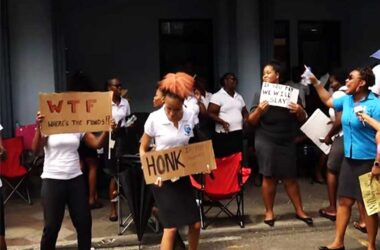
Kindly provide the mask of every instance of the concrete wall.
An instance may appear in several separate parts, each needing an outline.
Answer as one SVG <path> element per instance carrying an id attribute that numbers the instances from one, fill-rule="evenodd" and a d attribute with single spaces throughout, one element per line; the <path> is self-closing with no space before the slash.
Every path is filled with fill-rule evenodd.
<path id="1" fill-rule="evenodd" d="M 372 0 L 359 1 L 351 0 L 344 1 L 314 0 L 289 0 L 285 1 L 275 0 L 275 20 L 290 20 L 291 65 L 298 65 L 297 22 L 303 20 L 317 21 L 320 20 L 335 20 L 341 22 L 341 52 L 342 66 L 348 68 L 368 63 L 369 61 L 368 56 L 380 48 L 380 34 L 378 31 L 378 12 L 380 8 L 380 1 Z"/>
<path id="2" fill-rule="evenodd" d="M 34 118 L 38 107 L 38 92 L 50 92 L 54 91 L 54 80 L 53 59 L 51 27 L 50 4 L 50 0 L 9 0 L 9 25 L 10 53 L 12 92 L 13 103 L 14 121 L 23 124 L 28 124 L 34 122 Z"/>
<path id="3" fill-rule="evenodd" d="M 62 0 L 61 5 L 65 14 L 62 20 L 67 50 L 67 63 L 71 72 L 81 69 L 89 75 L 99 88 L 103 88 L 105 80 L 115 75 L 122 80 L 124 86 L 128 88 L 131 99 L 131 111 L 152 111 L 151 101 L 154 93 L 154 87 L 159 78 L 159 19 L 211 19 L 214 24 L 218 11 L 216 1 L 207 1 L 197 0 L 187 1 L 165 0 L 155 1 L 151 0 L 137 1 L 128 1 L 120 0 L 106 1 L 96 0 L 92 1 Z"/>

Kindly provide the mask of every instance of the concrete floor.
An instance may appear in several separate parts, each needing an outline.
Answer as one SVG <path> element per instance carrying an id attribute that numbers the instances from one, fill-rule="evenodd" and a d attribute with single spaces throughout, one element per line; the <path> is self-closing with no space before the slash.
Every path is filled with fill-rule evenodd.
<path id="1" fill-rule="evenodd" d="M 231 220 L 221 219 L 201 232 L 201 249 L 218 249 L 217 245 L 211 248 L 208 244 L 204 245 L 202 241 L 214 237 L 220 237 L 220 235 L 238 235 L 247 239 L 248 244 L 254 243 L 249 235 L 252 233 L 266 235 L 268 231 L 276 235 L 287 234 L 296 228 L 301 231 L 310 230 L 303 222 L 296 220 L 293 207 L 286 194 L 282 185 L 279 185 L 275 205 L 275 211 L 277 218 L 276 224 L 274 228 L 270 228 L 262 222 L 264 209 L 261 197 L 260 188 L 255 186 L 251 179 L 245 189 L 246 228 L 242 229 Z M 9 249 L 39 249 L 39 243 L 43 226 L 43 219 L 41 206 L 38 197 L 34 197 L 34 205 L 29 205 L 17 198 L 10 200 L 5 208 L 6 226 L 6 240 Z M 93 234 L 93 245 L 96 249 L 123 246 L 130 246 L 132 250 L 137 247 L 138 243 L 137 238 L 134 233 L 133 225 L 122 235 L 118 235 L 118 228 L 117 223 L 108 221 L 109 209 L 109 204 L 107 200 L 102 200 L 104 207 L 100 209 L 92 210 L 93 224 L 92 230 Z M 334 224 L 328 220 L 318 216 L 318 210 L 328 204 L 326 190 L 326 185 L 316 184 L 311 184 L 309 180 L 301 179 L 300 182 L 301 192 L 305 211 L 314 218 L 315 226 L 311 229 L 313 230 L 308 237 L 313 237 L 314 233 L 325 231 L 332 239 L 334 231 Z M 66 249 L 75 249 L 76 239 L 76 235 L 68 213 L 66 213 L 57 244 L 59 248 Z M 142 242 L 144 248 L 155 248 L 159 244 L 161 235 L 153 232 L 149 227 Z M 289 246 L 281 249 L 294 249 L 291 242 L 286 241 Z M 277 249 L 263 246 L 254 249 Z M 352 219 L 357 219 L 357 213 L 355 208 Z M 366 238 L 364 234 L 360 239 L 364 243 Z M 296 234 L 289 233 L 297 240 Z M 127 214 L 127 208 L 123 209 Z M 230 243 L 233 245 L 233 239 Z M 229 244 L 228 241 L 224 245 Z M 349 228 L 352 228 L 351 223 Z"/>

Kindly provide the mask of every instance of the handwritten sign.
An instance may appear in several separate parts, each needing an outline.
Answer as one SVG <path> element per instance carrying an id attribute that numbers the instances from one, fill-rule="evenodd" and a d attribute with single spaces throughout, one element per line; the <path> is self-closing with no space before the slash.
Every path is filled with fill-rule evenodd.
<path id="1" fill-rule="evenodd" d="M 301 126 L 301 130 L 305 135 L 311 139 L 313 143 L 319 147 L 326 155 L 330 153 L 331 145 L 328 145 L 320 141 L 319 138 L 325 138 L 325 137 L 330 130 L 332 126 L 330 118 L 329 118 L 319 109 L 318 109 L 314 111 L 314 112 L 306 122 Z"/>
<path id="2" fill-rule="evenodd" d="M 260 102 L 264 101 L 268 101 L 269 105 L 282 107 L 287 108 L 290 103 L 290 102 L 297 103 L 298 100 L 299 90 L 295 88 L 286 85 L 263 82 L 261 90 L 260 101 Z"/>
<path id="3" fill-rule="evenodd" d="M 215 158 L 212 146 L 211 140 L 202 142 L 163 150 L 149 152 L 140 157 L 146 183 L 151 184 L 155 182 L 159 176 L 162 181 L 198 173 L 209 172 L 216 168 Z"/>
<path id="4" fill-rule="evenodd" d="M 370 181 L 371 175 L 370 173 L 367 173 L 360 176 L 359 175 L 359 180 L 362 193 L 362 195 L 366 210 L 368 215 L 371 215 L 380 212 L 380 182 L 375 178 L 373 178 L 372 182 Z"/>
<path id="5" fill-rule="evenodd" d="M 89 132 L 104 131 L 110 130 L 109 129 L 112 117 L 112 92 L 68 92 L 64 93 L 40 93 L 39 96 L 40 113 L 45 116 L 44 120 L 41 124 L 42 133 L 47 135 L 61 133 Z"/>

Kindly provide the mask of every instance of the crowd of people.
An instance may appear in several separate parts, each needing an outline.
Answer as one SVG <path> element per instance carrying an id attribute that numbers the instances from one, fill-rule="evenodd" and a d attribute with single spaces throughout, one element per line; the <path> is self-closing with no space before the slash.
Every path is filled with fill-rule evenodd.
<path id="1" fill-rule="evenodd" d="M 194 135 L 200 136 L 193 131 L 197 126 L 203 136 L 212 139 L 216 157 L 224 157 L 243 150 L 243 130 L 248 127 L 255 132 L 254 145 L 259 172 L 262 176 L 262 197 L 265 209 L 263 222 L 273 228 L 277 219 L 274 209 L 275 198 L 278 184 L 282 183 L 295 209 L 295 218 L 302 221 L 309 226 L 313 226 L 313 220 L 303 209 L 301 193 L 297 179 L 298 175 L 297 162 L 297 138 L 300 133 L 299 128 L 307 119 L 310 114 L 306 111 L 307 95 L 309 86 L 303 86 L 285 81 L 283 68 L 279 62 L 271 61 L 263 67 L 262 81 L 271 84 L 283 84 L 304 89 L 296 102 L 290 102 L 287 108 L 272 106 L 266 101 L 255 100 L 249 112 L 242 96 L 236 91 L 238 82 L 237 76 L 229 71 L 220 78 L 221 89 L 213 94 L 207 92 L 205 78 L 193 76 L 184 72 L 169 73 L 157 84 L 153 101 L 153 106 L 156 110 L 150 114 L 145 123 L 139 153 L 143 155 L 152 150 L 161 150 L 188 144 Z M 340 70 L 330 72 L 329 89 L 325 88 L 313 73 L 308 79 L 322 102 L 329 110 L 332 127 L 321 141 L 332 147 L 327 159 L 326 180 L 329 206 L 319 209 L 319 215 L 336 222 L 336 233 L 333 242 L 318 249 L 324 250 L 335 249 L 345 249 L 344 238 L 351 214 L 352 205 L 358 204 L 360 219 L 353 225 L 358 229 L 368 234 L 368 250 L 374 250 L 378 224 L 377 214 L 368 216 L 365 210 L 358 177 L 370 171 L 373 177 L 380 176 L 380 100 L 377 94 L 370 90 L 375 83 L 375 75 L 370 67 L 359 67 L 354 69 L 347 75 Z M 77 233 L 78 249 L 91 249 L 91 210 L 103 206 L 98 200 L 96 189 L 96 173 L 99 163 L 97 159 L 96 149 L 107 148 L 107 142 L 126 127 L 126 119 L 131 113 L 128 100 L 121 96 L 121 80 L 112 77 L 106 84 L 107 91 L 112 91 L 112 122 L 110 126 L 111 135 L 106 131 L 98 134 L 90 133 L 70 133 L 45 136 L 40 132 L 40 125 L 44 120 L 44 115 L 38 112 L 36 118 L 37 129 L 33 142 L 33 151 L 44 151 L 45 158 L 42 176 L 41 195 L 44 219 L 44 227 L 41 242 L 41 249 L 54 249 L 63 218 L 66 204 Z M 188 237 L 189 249 L 197 249 L 200 232 L 200 217 L 190 180 L 188 176 L 165 181 L 158 180 L 151 187 L 159 220 L 164 228 L 160 249 L 173 249 L 180 226 L 189 226 Z M 112 177 L 109 186 L 109 197 L 111 204 L 109 220 L 114 221 L 119 220 L 115 200 L 117 198 L 116 183 Z M 5 250 L 4 229 L 4 217 L 1 193 L 0 191 L 0 248 Z M 88 189 L 83 173 L 86 165 L 88 169 Z M 0 136 L 0 156 L 5 155 Z"/>

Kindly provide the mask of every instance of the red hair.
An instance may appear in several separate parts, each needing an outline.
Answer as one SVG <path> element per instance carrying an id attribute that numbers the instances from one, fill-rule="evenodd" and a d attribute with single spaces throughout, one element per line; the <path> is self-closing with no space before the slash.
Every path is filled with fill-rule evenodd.
<path id="1" fill-rule="evenodd" d="M 181 99 L 185 99 L 190 95 L 192 94 L 194 84 L 194 80 L 193 77 L 183 72 L 179 72 L 175 73 L 169 73 L 163 77 L 165 78 L 159 82 L 159 88 L 165 93 L 169 93 L 177 96 L 181 98 Z"/>

